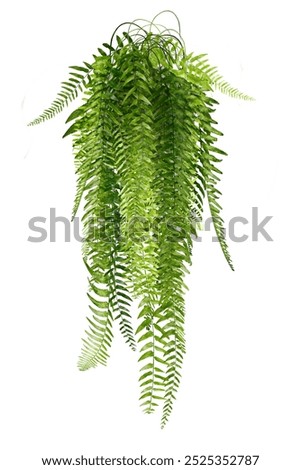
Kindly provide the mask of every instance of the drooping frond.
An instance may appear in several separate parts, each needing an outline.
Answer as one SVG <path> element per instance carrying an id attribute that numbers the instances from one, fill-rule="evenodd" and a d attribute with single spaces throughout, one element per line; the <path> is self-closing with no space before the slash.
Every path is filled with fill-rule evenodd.
<path id="1" fill-rule="evenodd" d="M 120 330 L 126 342 L 134 352 L 136 349 L 136 344 L 135 333 L 132 324 L 132 319 L 130 311 L 132 301 L 127 284 L 124 280 L 127 276 L 128 267 L 127 264 L 127 260 L 121 248 L 118 251 L 118 256 L 114 264 L 114 290 L 115 294 L 114 301 L 115 320 L 119 321 Z"/>
<path id="2" fill-rule="evenodd" d="M 163 330 L 162 338 L 166 343 L 164 355 L 166 370 L 164 385 L 165 390 L 163 408 L 162 427 L 164 427 L 172 410 L 174 400 L 180 381 L 182 363 L 185 350 L 184 326 L 185 310 L 184 294 L 185 290 L 184 277 L 187 272 L 187 267 L 191 262 L 191 217 L 193 185 L 195 180 L 195 169 L 197 156 L 195 149 L 198 135 L 194 120 L 194 100 L 189 83 L 173 74 L 170 70 L 164 68 L 157 72 L 154 95 L 155 117 L 155 126 L 157 138 L 156 169 L 159 176 L 155 181 L 154 188 L 160 219 L 157 232 L 158 242 L 158 287 L 162 312 L 158 323 Z"/>
<path id="3" fill-rule="evenodd" d="M 140 324 L 136 333 L 141 344 L 139 361 L 143 362 L 140 399 L 142 407 L 147 414 L 153 412 L 160 398 L 161 384 L 157 375 L 161 374 L 159 353 L 161 346 L 156 334 L 154 323 L 154 318 L 158 300 L 156 285 L 157 281 L 157 247 L 151 232 L 153 222 L 157 214 L 157 209 L 152 188 L 155 176 L 155 164 L 153 156 L 155 151 L 154 121 L 152 101 L 152 70 L 148 60 L 147 52 L 130 43 L 116 58 L 116 64 L 120 77 L 117 93 L 123 113 L 121 118 L 123 131 L 122 135 L 123 145 L 116 153 L 116 164 L 121 186 L 120 197 L 121 228 L 124 241 L 124 250 L 127 257 L 129 269 L 128 276 L 132 286 L 135 297 L 141 298 L 139 314 Z M 148 334 L 144 341 L 146 329 Z"/>
<path id="4" fill-rule="evenodd" d="M 220 199 L 221 193 L 216 186 L 220 180 L 219 175 L 223 174 L 216 164 L 222 162 L 220 157 L 228 155 L 225 152 L 217 148 L 215 145 L 217 138 L 223 134 L 215 128 L 216 122 L 211 115 L 214 110 L 214 106 L 218 105 L 217 101 L 207 96 L 203 93 L 202 98 L 198 105 L 199 112 L 198 116 L 199 134 L 199 149 L 198 176 L 199 186 L 204 188 L 206 192 L 209 206 L 213 223 L 217 237 L 224 255 L 231 269 L 234 270 L 233 264 L 229 252 L 225 235 L 224 222 L 221 216 L 221 212 L 222 208 L 220 204 Z"/>
<path id="5" fill-rule="evenodd" d="M 85 103 L 75 118 L 68 133 L 74 133 L 74 148 L 81 163 L 78 169 L 85 193 L 85 204 L 83 221 L 84 229 L 85 261 L 90 274 L 90 293 L 88 294 L 91 304 L 92 317 L 89 321 L 90 325 L 79 362 L 80 369 L 85 370 L 98 364 L 106 364 L 112 339 L 112 324 L 116 301 L 115 282 L 116 259 L 118 254 L 117 250 L 119 215 L 118 202 L 118 181 L 113 167 L 114 155 L 112 149 L 111 135 L 115 124 L 110 105 L 111 100 L 110 89 L 110 59 L 102 56 L 95 63 L 91 77 L 91 88 Z"/>
<path id="6" fill-rule="evenodd" d="M 89 288 L 88 293 L 90 313 L 87 330 L 78 364 L 80 371 L 107 364 L 113 337 L 113 325 L 116 321 L 126 342 L 134 352 L 138 348 L 140 403 L 145 413 L 151 413 L 162 403 L 161 427 L 165 426 L 171 414 L 180 384 L 185 348 L 185 279 L 191 263 L 193 238 L 197 230 L 197 223 L 202 220 L 204 203 L 207 197 L 215 230 L 226 259 L 233 270 L 221 217 L 220 192 L 217 186 L 222 172 L 217 165 L 226 154 L 218 148 L 218 140 L 222 135 L 212 117 L 217 103 L 210 95 L 217 88 L 233 97 L 251 99 L 226 83 L 209 63 L 206 55 L 187 54 L 180 32 L 167 29 L 153 22 L 124 23 L 129 29 L 120 35 L 115 31 L 109 44 L 103 44 L 107 52 L 101 49 L 91 65 L 85 63 L 83 67 L 73 66 L 68 83 L 63 81 L 63 89 L 51 106 L 29 125 L 34 125 L 49 119 L 62 110 L 79 92 L 84 90 L 83 103 L 68 118 L 69 127 L 64 136 L 72 135 L 77 185 L 72 217 L 76 215 L 83 200 L 83 258 L 89 274 Z M 132 325 L 131 310 L 132 299 L 138 299 L 138 325 L 135 330 Z"/>

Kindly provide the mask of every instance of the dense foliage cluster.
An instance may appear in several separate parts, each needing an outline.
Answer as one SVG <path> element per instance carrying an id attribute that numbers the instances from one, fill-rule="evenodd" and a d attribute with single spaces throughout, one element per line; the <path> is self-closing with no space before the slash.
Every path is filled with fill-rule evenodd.
<path id="1" fill-rule="evenodd" d="M 180 36 L 151 24 L 147 28 L 132 23 L 128 30 L 100 49 L 92 64 L 71 67 L 69 80 L 62 83 L 62 90 L 50 107 L 30 124 L 37 124 L 51 118 L 77 97 L 79 90 L 83 91 L 83 102 L 66 121 L 72 123 L 64 136 L 72 134 L 77 178 L 77 189 L 73 214 L 74 218 L 83 197 L 84 209 L 82 220 L 85 235 L 83 255 L 90 277 L 88 294 L 91 313 L 78 365 L 81 371 L 106 363 L 113 336 L 113 322 L 117 320 L 125 340 L 133 350 L 139 348 L 141 400 L 145 412 L 150 413 L 163 401 L 162 427 L 166 424 L 172 409 L 178 387 L 185 348 L 184 322 L 185 316 L 185 276 L 191 263 L 192 237 L 196 232 L 196 221 L 202 218 L 204 196 L 207 197 L 216 232 L 223 252 L 231 268 L 233 268 L 224 235 L 217 185 L 221 172 L 216 165 L 225 154 L 215 146 L 220 133 L 212 116 L 217 103 L 210 94 L 214 88 L 243 99 L 250 98 L 229 86 L 209 64 L 206 55 L 187 55 Z M 130 310 L 132 298 L 139 300 L 138 328 L 133 329 Z"/>

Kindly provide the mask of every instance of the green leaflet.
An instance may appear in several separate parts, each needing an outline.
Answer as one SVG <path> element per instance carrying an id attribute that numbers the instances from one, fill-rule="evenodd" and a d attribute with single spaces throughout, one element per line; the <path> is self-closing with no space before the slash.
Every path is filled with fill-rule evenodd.
<path id="1" fill-rule="evenodd" d="M 140 403 L 145 413 L 152 413 L 162 403 L 161 427 L 165 426 L 171 414 L 179 385 L 185 349 L 185 277 L 189 272 L 192 250 L 192 236 L 196 234 L 197 219 L 202 219 L 204 201 L 207 197 L 217 237 L 228 264 L 233 267 L 224 233 L 220 201 L 221 194 L 217 187 L 222 173 L 218 165 L 226 154 L 217 147 L 217 140 L 222 134 L 216 127 L 212 114 L 217 104 L 210 94 L 215 87 L 235 98 L 252 99 L 228 84 L 209 63 L 206 54 L 187 54 L 181 36 L 158 25 L 147 23 L 140 25 L 128 23 L 128 30 L 118 35 L 116 29 L 110 43 L 105 43 L 91 65 L 85 62 L 82 66 L 72 66 L 69 77 L 51 106 L 28 125 L 35 125 L 53 117 L 83 91 L 83 103 L 66 119 L 69 126 L 63 137 L 72 135 L 77 184 L 72 219 L 83 201 L 83 258 L 89 274 L 89 287 L 88 294 L 90 314 L 78 366 L 81 371 L 107 363 L 113 338 L 113 323 L 118 322 L 121 333 L 132 350 L 138 349 L 140 396 Z M 131 307 L 132 298 L 139 299 L 138 323 L 134 331 L 132 324 Z"/>

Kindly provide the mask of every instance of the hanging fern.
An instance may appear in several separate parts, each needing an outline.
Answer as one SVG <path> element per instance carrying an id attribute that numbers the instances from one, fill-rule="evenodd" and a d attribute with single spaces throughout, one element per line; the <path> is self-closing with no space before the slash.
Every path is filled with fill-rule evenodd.
<path id="1" fill-rule="evenodd" d="M 91 312 L 78 366 L 81 371 L 107 363 L 113 335 L 113 321 L 117 321 L 126 342 L 134 350 L 139 346 L 141 404 L 146 413 L 152 413 L 161 401 L 163 407 L 162 428 L 169 418 L 180 382 L 183 359 L 185 352 L 185 277 L 191 264 L 192 236 L 195 232 L 194 219 L 203 215 L 203 199 L 207 196 L 216 233 L 226 259 L 233 270 L 224 233 L 220 202 L 221 194 L 217 187 L 221 171 L 216 166 L 226 154 L 215 146 L 220 135 L 212 115 L 217 103 L 211 96 L 214 87 L 233 97 L 249 100 L 253 99 L 230 86 L 209 63 L 206 55 L 187 54 L 179 31 L 168 30 L 153 22 L 134 22 L 121 24 L 126 30 L 119 36 L 115 30 L 110 43 L 99 49 L 91 65 L 85 62 L 83 66 L 72 66 L 69 80 L 62 83 L 62 90 L 50 107 L 28 125 L 35 125 L 53 117 L 78 96 L 78 91 L 84 91 L 83 103 L 66 120 L 71 124 L 64 136 L 72 135 L 77 179 L 77 189 L 72 217 L 76 214 L 84 197 L 84 212 L 82 220 L 84 230 L 83 257 L 90 276 L 88 294 Z M 139 299 L 138 328 L 134 332 L 130 314 L 132 298 Z"/>

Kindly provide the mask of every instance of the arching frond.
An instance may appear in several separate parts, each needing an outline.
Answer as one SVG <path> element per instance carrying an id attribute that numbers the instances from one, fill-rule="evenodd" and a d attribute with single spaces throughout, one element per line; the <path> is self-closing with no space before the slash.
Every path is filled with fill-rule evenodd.
<path id="1" fill-rule="evenodd" d="M 49 108 L 45 109 L 40 115 L 28 124 L 29 126 L 33 126 L 41 123 L 52 118 L 59 113 L 77 97 L 79 93 L 83 91 L 89 85 L 90 81 L 90 75 L 92 71 L 92 66 L 84 61 L 84 66 L 70 66 L 71 70 L 72 70 L 69 74 L 67 81 L 62 82 L 60 91 L 55 99 L 51 104 Z"/>

